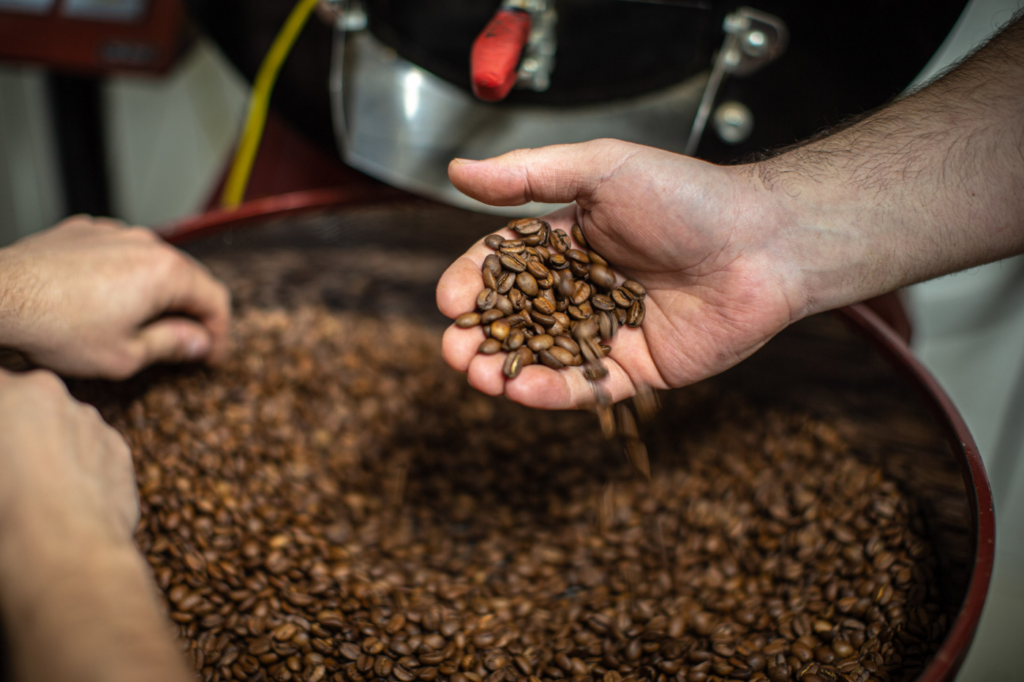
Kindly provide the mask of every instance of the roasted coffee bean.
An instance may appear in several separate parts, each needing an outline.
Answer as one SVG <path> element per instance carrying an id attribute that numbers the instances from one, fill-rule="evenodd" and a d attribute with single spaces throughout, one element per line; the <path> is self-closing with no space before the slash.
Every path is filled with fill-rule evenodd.
<path id="1" fill-rule="evenodd" d="M 614 301 L 608 296 L 601 294 L 597 294 L 590 300 L 594 308 L 600 311 L 613 311 L 616 305 Z"/>
<path id="2" fill-rule="evenodd" d="M 582 229 L 580 225 L 575 222 L 571 227 L 570 234 L 580 248 L 585 250 L 589 248 L 587 240 L 586 240 Z"/>
<path id="3" fill-rule="evenodd" d="M 480 345 L 477 352 L 484 355 L 489 355 L 497 353 L 501 351 L 502 342 L 494 338 L 486 338 Z"/>
<path id="4" fill-rule="evenodd" d="M 549 350 L 542 350 L 538 352 L 537 357 L 541 363 L 550 368 L 558 370 L 563 368 L 565 364 L 557 359 Z"/>
<path id="5" fill-rule="evenodd" d="M 496 286 L 496 290 L 499 294 L 506 295 L 511 291 L 515 283 L 515 273 L 510 271 L 503 271 L 496 279 L 497 284 Z"/>
<path id="6" fill-rule="evenodd" d="M 556 312 L 555 305 L 550 302 L 546 297 L 539 297 L 532 300 L 533 313 L 538 313 L 550 316 Z"/>
<path id="7" fill-rule="evenodd" d="M 484 288 L 479 293 L 476 300 L 478 309 L 482 311 L 486 311 L 494 308 L 498 300 L 498 295 L 496 291 L 488 288 Z"/>
<path id="8" fill-rule="evenodd" d="M 589 258 L 585 252 L 577 249 L 570 249 L 565 252 L 566 258 L 571 261 L 583 264 L 589 264 Z"/>
<path id="9" fill-rule="evenodd" d="M 569 298 L 572 305 L 579 306 L 588 301 L 591 294 L 591 288 L 589 284 L 584 281 L 577 281 L 575 283 L 573 292 Z"/>
<path id="10" fill-rule="evenodd" d="M 627 314 L 626 324 L 631 327 L 637 327 L 641 326 L 645 317 L 645 303 L 641 300 L 636 300 L 630 307 Z"/>
<path id="11" fill-rule="evenodd" d="M 526 307 L 529 299 L 517 288 L 514 288 L 509 291 L 508 296 L 514 310 L 519 311 Z"/>
<path id="12" fill-rule="evenodd" d="M 544 228 L 533 235 L 527 236 L 522 238 L 523 243 L 530 247 L 535 247 L 548 242 L 549 235 L 546 227 Z"/>
<path id="13" fill-rule="evenodd" d="M 483 259 L 482 270 L 489 270 L 492 274 L 496 276 L 500 275 L 502 271 L 502 267 L 499 256 L 494 254 L 490 254 Z"/>
<path id="14" fill-rule="evenodd" d="M 536 218 L 525 218 L 510 222 L 508 227 L 521 235 L 530 235 L 535 234 L 544 228 L 550 226 L 546 222 Z"/>
<path id="15" fill-rule="evenodd" d="M 613 289 L 610 296 L 616 305 L 622 308 L 629 308 L 634 302 L 631 294 L 627 290 L 622 287 Z"/>
<path id="16" fill-rule="evenodd" d="M 510 253 L 503 253 L 500 257 L 500 264 L 507 270 L 516 273 L 524 272 L 526 268 L 526 261 L 517 255 Z"/>
<path id="17" fill-rule="evenodd" d="M 490 338 L 500 341 L 504 341 L 509 336 L 511 329 L 509 323 L 504 317 L 500 319 L 496 320 L 490 325 Z"/>
<path id="18" fill-rule="evenodd" d="M 527 272 L 520 272 L 516 278 L 516 284 L 521 292 L 528 297 L 532 298 L 538 295 L 539 289 L 537 281 L 531 273 Z"/>
<path id="19" fill-rule="evenodd" d="M 500 319 L 505 316 L 500 309 L 493 308 L 479 314 L 480 316 L 480 324 L 484 325 L 488 325 L 498 319 Z"/>
<path id="20" fill-rule="evenodd" d="M 631 293 L 635 298 L 643 298 L 646 294 L 646 288 L 641 284 L 633 280 L 627 280 L 623 283 L 622 287 Z"/>
<path id="21" fill-rule="evenodd" d="M 484 269 L 482 273 L 482 277 L 485 288 L 497 290 L 497 280 L 494 274 L 488 269 Z"/>
<path id="22" fill-rule="evenodd" d="M 557 253 L 552 254 L 552 258 L 559 254 L 563 254 L 570 248 L 571 244 L 567 233 L 561 229 L 556 229 L 551 232 L 549 238 L 549 247 Z"/>
<path id="23" fill-rule="evenodd" d="M 510 333 L 504 344 L 506 350 L 515 350 L 523 346 L 527 339 L 521 329 L 513 329 Z"/>
<path id="24" fill-rule="evenodd" d="M 562 253 L 557 252 L 552 254 L 551 255 L 547 262 L 548 269 L 555 271 L 562 271 L 569 267 L 569 261 Z"/>
<path id="25" fill-rule="evenodd" d="M 552 276 L 550 271 L 541 261 L 532 261 L 527 264 L 527 271 L 537 280 L 542 280 Z"/>
<path id="26" fill-rule="evenodd" d="M 501 244 L 505 241 L 505 237 L 499 234 L 491 234 L 484 238 L 484 244 L 492 249 L 497 250 Z"/>
<path id="27" fill-rule="evenodd" d="M 579 345 L 569 336 L 563 334 L 561 335 L 554 336 L 554 345 L 566 350 L 571 354 L 576 355 L 580 353 Z"/>
<path id="28" fill-rule="evenodd" d="M 510 379 L 514 378 L 527 366 L 533 362 L 533 353 L 527 347 L 522 347 L 516 351 L 509 353 L 505 361 L 503 368 L 503 372 L 506 377 Z"/>
<path id="29" fill-rule="evenodd" d="M 498 253 L 502 255 L 519 255 L 524 253 L 527 247 L 523 240 L 519 239 L 507 240 L 498 246 Z"/>
<path id="30" fill-rule="evenodd" d="M 551 348 L 553 346 L 554 338 L 547 334 L 542 334 L 532 338 L 526 343 L 530 350 L 537 352 Z"/>
<path id="31" fill-rule="evenodd" d="M 456 318 L 455 323 L 456 326 L 462 328 L 467 328 L 479 325 L 481 322 L 481 315 L 475 312 L 471 312 L 469 313 L 465 313 Z"/>
<path id="32" fill-rule="evenodd" d="M 569 260 L 569 270 L 573 275 L 574 277 L 583 278 L 587 276 L 589 272 L 589 265 L 575 260 Z"/>
<path id="33" fill-rule="evenodd" d="M 496 299 L 494 307 L 502 312 L 504 316 L 512 315 L 516 311 L 508 297 L 499 294 Z"/>

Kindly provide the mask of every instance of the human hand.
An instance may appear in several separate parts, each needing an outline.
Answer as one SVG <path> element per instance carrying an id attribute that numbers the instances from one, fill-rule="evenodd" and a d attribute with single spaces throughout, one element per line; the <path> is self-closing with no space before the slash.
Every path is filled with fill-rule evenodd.
<path id="1" fill-rule="evenodd" d="M 96 409 L 73 400 L 60 378 L 44 370 L 15 375 L 0 369 L 0 544 L 0 548 L 16 533 L 19 540 L 30 544 L 71 540 L 102 545 L 128 545 L 140 515 L 134 473 L 129 448 L 121 436 L 104 422 Z"/>
<path id="2" fill-rule="evenodd" d="M 469 196 L 493 205 L 517 205 L 531 201 L 576 203 L 545 218 L 553 227 L 568 230 L 577 221 L 591 247 L 610 261 L 620 274 L 643 283 L 647 291 L 645 321 L 640 329 L 622 328 L 612 342 L 605 385 L 614 401 L 630 396 L 642 383 L 658 389 L 685 385 L 720 372 L 750 355 L 780 330 L 806 313 L 809 299 L 803 292 L 796 255 L 781 227 L 785 224 L 783 207 L 759 186 L 750 170 L 717 166 L 687 157 L 619 141 L 603 141 L 516 151 L 484 162 L 452 161 L 448 171 L 454 185 Z M 592 400 L 591 390 L 581 371 L 556 371 L 540 365 L 527 366 L 515 380 L 507 381 L 502 372 L 503 356 L 475 354 L 484 336 L 480 328 L 462 329 L 452 326 L 444 334 L 443 353 L 450 366 L 468 373 L 469 382 L 479 390 L 543 409 L 577 408 Z M 480 241 L 446 271 L 438 284 L 437 299 L 440 310 L 451 318 L 473 309 L 482 283 L 480 267 L 490 250 Z"/>
<path id="3" fill-rule="evenodd" d="M 17 375 L 0 370 L 0 617 L 4 621 L 14 679 L 25 680 L 183 682 L 190 679 L 153 584 L 151 569 L 131 540 L 140 514 L 130 450 L 118 433 L 104 423 L 95 409 L 74 400 L 56 375 L 43 370 Z"/>
<path id="4" fill-rule="evenodd" d="M 109 219 L 75 216 L 44 232 L 24 239 L 0 251 L 0 344 L 19 350 L 37 364 L 70 376 L 93 376 L 116 379 L 125 378 L 152 363 L 162 361 L 218 360 L 226 350 L 231 301 L 226 288 L 194 260 L 167 244 L 147 228 L 128 227 Z"/>

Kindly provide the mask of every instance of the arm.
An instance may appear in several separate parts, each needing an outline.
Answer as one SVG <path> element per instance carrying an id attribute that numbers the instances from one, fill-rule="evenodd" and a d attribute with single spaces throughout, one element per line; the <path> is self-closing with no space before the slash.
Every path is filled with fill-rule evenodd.
<path id="1" fill-rule="evenodd" d="M 881 294 L 904 285 L 1024 251 L 1024 22 L 1017 21 L 953 72 L 928 87 L 831 136 L 805 144 L 764 162 L 725 168 L 667 152 L 609 140 L 517 151 L 485 161 L 454 160 L 448 169 L 451 180 L 461 191 L 492 205 L 517 205 L 532 200 L 576 204 L 550 217 L 554 228 L 580 223 L 590 243 L 624 275 L 642 282 L 648 291 L 646 320 L 641 330 L 620 330 L 609 358 L 607 388 L 616 401 L 632 394 L 640 383 L 659 388 L 689 384 L 719 372 L 748 357 L 788 324 L 811 314 Z M 453 328 L 446 331 L 443 348 L 446 359 L 478 389 L 540 408 L 570 408 L 586 403 L 591 391 L 580 373 L 530 366 L 510 383 L 501 374 L 501 356 L 476 356 L 483 332 Z M 471 309 L 481 285 L 479 267 L 488 250 L 478 242 L 442 276 L 437 294 L 440 311 L 451 317 Z"/>
<path id="2" fill-rule="evenodd" d="M 70 376 L 97 376 L 107 378 L 124 378 L 157 361 L 194 361 L 206 358 L 215 362 L 226 350 L 231 302 L 226 288 L 196 262 L 144 228 L 128 228 L 112 220 L 75 216 L 50 230 L 34 235 L 0 250 L 0 345 L 21 351 L 35 363 Z"/>
<path id="3" fill-rule="evenodd" d="M 139 515 L 130 453 L 122 438 L 102 421 L 94 409 L 73 401 L 58 378 L 42 371 L 19 376 L 0 371 L 0 609 L 13 658 L 16 679 L 22 682 L 52 680 L 122 682 L 182 682 L 188 678 L 144 560 L 131 543 L 131 534 Z"/>
<path id="4" fill-rule="evenodd" d="M 800 264 L 805 314 L 837 307 L 931 278 L 1024 252 L 1024 24 L 1019 13 L 1003 32 L 940 79 L 843 130 L 795 148 L 764 162 L 744 167 L 766 203 L 775 205 L 781 229 L 792 231 L 788 257 Z"/>

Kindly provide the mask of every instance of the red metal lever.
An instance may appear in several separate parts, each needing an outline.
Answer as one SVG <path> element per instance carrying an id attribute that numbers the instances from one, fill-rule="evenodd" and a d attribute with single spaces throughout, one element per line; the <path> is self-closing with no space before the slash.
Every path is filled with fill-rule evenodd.
<path id="1" fill-rule="evenodd" d="M 500 101 L 506 97 L 517 80 L 518 66 L 521 54 L 529 38 L 532 22 L 528 13 L 517 10 L 503 9 L 497 12 L 474 42 L 471 52 L 471 81 L 474 94 L 481 100 L 492 102 Z"/>

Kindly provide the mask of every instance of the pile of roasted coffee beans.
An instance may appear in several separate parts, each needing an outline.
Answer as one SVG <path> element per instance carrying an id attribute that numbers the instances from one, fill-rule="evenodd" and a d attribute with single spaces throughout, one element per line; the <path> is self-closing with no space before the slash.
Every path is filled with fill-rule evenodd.
<path id="1" fill-rule="evenodd" d="M 539 412 L 476 393 L 438 358 L 439 331 L 410 322 L 308 307 L 286 312 L 244 308 L 234 325 L 235 351 L 218 369 L 150 375 L 112 390 L 100 407 L 133 447 L 143 510 L 137 541 L 153 570 L 188 658 L 201 680 L 337 682 L 548 682 L 894 681 L 914 679 L 944 636 L 948 616 L 941 610 L 932 551 L 914 503 L 876 467 L 863 463 L 852 453 L 857 427 L 820 421 L 797 412 L 762 410 L 699 386 L 677 394 L 665 424 L 645 427 L 654 465 L 651 481 L 635 476 L 588 412 Z"/>
<path id="2" fill-rule="evenodd" d="M 608 372 L 599 362 L 611 349 L 607 345 L 621 324 L 639 328 L 644 319 L 646 291 L 642 284 L 628 279 L 617 287 L 616 277 L 606 260 L 590 248 L 579 225 L 571 226 L 572 242 L 564 230 L 551 228 L 548 222 L 535 218 L 512 221 L 507 227 L 519 234 L 519 239 L 507 239 L 499 234 L 488 235 L 483 242 L 498 253 L 487 255 L 482 267 L 483 286 L 476 300 L 477 311 L 464 313 L 454 323 L 463 329 L 482 325 L 486 337 L 477 351 L 483 355 L 508 351 L 503 370 L 506 377 L 515 378 L 523 368 L 538 361 L 554 369 L 582 365 L 588 379 L 602 379 Z"/>

